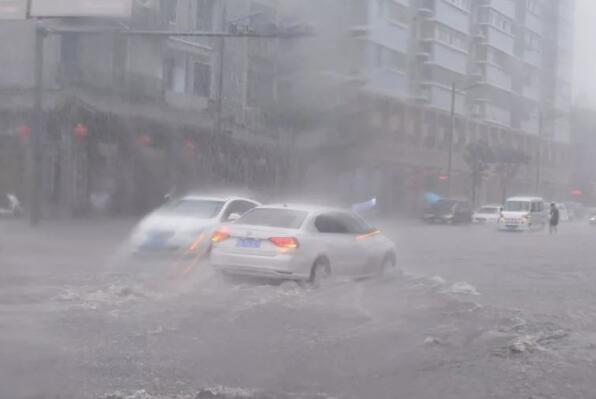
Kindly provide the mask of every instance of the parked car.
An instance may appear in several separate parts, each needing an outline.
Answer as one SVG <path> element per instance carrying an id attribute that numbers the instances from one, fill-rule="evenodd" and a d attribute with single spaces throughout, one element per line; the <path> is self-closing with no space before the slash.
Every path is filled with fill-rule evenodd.
<path id="1" fill-rule="evenodd" d="M 213 247 L 210 256 L 211 263 L 215 269 L 227 275 L 254 277 L 278 280 L 286 280 L 309 281 L 315 284 L 331 275 L 350 276 L 368 276 L 378 274 L 396 264 L 395 245 L 378 230 L 372 227 L 359 216 L 352 211 L 296 205 L 272 205 L 258 207 L 252 210 L 233 223 L 218 229 L 212 236 Z"/>
<path id="2" fill-rule="evenodd" d="M 559 211 L 559 220 L 562 222 L 567 222 L 572 220 L 571 212 L 570 211 L 566 205 L 567 204 L 561 203 L 555 203 L 556 206 Z"/>
<path id="3" fill-rule="evenodd" d="M 424 212 L 423 219 L 430 223 L 442 223 L 447 224 L 468 223 L 472 222 L 472 207 L 470 202 L 466 200 L 446 199 L 440 199 L 439 201 L 433 204 Z"/>
<path id="4" fill-rule="evenodd" d="M 0 217 L 9 218 L 13 218 L 22 216 L 24 212 L 19 200 L 15 194 L 0 194 Z"/>
<path id="5" fill-rule="evenodd" d="M 488 204 L 489 205 L 484 205 L 479 208 L 473 215 L 473 219 L 474 223 L 482 224 L 489 223 L 497 223 L 500 217 L 502 209 L 503 209 L 502 205 Z"/>
<path id="6" fill-rule="evenodd" d="M 590 225 L 596 225 L 596 210 L 592 210 L 594 211 L 589 212 L 588 217 L 588 221 Z"/>
<path id="7" fill-rule="evenodd" d="M 513 197 L 508 199 L 505 203 L 499 219 L 499 229 L 503 231 L 525 231 L 545 228 L 548 218 L 548 209 L 543 198 L 539 197 Z"/>
<path id="8" fill-rule="evenodd" d="M 169 253 L 186 252 L 190 254 L 201 255 L 207 254 L 210 248 L 210 239 L 213 232 L 221 223 L 229 222 L 237 219 L 243 214 L 259 205 L 256 201 L 247 198 L 233 197 L 213 197 L 187 196 L 179 199 L 172 199 L 163 206 L 150 214 L 141 221 L 132 233 L 130 241 L 133 253 Z"/>

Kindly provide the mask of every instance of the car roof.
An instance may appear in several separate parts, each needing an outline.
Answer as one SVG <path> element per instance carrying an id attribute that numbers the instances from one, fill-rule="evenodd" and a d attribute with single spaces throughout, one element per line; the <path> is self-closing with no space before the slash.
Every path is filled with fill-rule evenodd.
<path id="1" fill-rule="evenodd" d="M 304 204 L 283 203 L 281 204 L 274 204 L 262 205 L 258 208 L 277 209 L 283 209 L 300 211 L 307 212 L 310 214 L 315 214 L 331 212 L 353 212 L 349 209 L 342 208 L 336 207 L 331 207 L 318 205 Z"/>
<path id="2" fill-rule="evenodd" d="M 207 201 L 216 201 L 227 202 L 235 200 L 240 200 L 249 201 L 254 203 L 258 203 L 259 202 L 248 198 L 231 196 L 227 197 L 224 196 L 220 197 L 201 196 L 197 195 L 188 195 L 180 198 L 180 199 L 185 200 L 189 200 L 200 201 L 198 200 Z"/>
<path id="3" fill-rule="evenodd" d="M 516 197 L 512 197 L 507 199 L 507 201 L 543 201 L 545 200 L 541 197 L 523 196 L 520 196 Z"/>

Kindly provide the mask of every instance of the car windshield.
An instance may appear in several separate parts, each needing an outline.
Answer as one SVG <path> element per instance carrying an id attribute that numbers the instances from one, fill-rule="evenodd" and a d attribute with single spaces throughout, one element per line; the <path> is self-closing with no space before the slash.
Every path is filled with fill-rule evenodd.
<path id="1" fill-rule="evenodd" d="M 505 212 L 506 211 L 517 212 L 526 212 L 530 210 L 530 202 L 528 201 L 507 201 L 504 207 Z"/>
<path id="2" fill-rule="evenodd" d="M 176 214 L 194 217 L 194 218 L 209 219 L 216 217 L 226 202 L 222 201 L 193 199 L 181 199 L 179 200 L 174 200 L 162 207 L 160 212 L 172 214 Z"/>
<path id="3" fill-rule="evenodd" d="M 296 210 L 271 208 L 256 208 L 241 217 L 236 223 L 245 225 L 260 226 L 291 229 L 299 229 L 302 225 L 308 214 L 308 212 Z"/>
<path id="4" fill-rule="evenodd" d="M 478 213 L 487 214 L 498 214 L 500 210 L 500 208 L 496 207 L 483 207 L 478 210 Z"/>

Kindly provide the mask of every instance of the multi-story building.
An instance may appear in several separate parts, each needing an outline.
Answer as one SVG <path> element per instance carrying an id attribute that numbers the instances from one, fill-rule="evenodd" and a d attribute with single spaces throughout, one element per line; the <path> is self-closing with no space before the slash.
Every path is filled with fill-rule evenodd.
<path id="1" fill-rule="evenodd" d="M 44 140 L 43 163 L 46 201 L 61 209 L 76 211 L 88 208 L 93 192 L 107 192 L 114 195 L 122 210 L 131 209 L 134 203 L 141 209 L 155 205 L 166 190 L 222 184 L 239 184 L 252 187 L 270 183 L 271 149 L 275 142 L 264 123 L 262 108 L 273 101 L 276 90 L 274 75 L 277 40 L 271 38 L 259 39 L 199 37 L 163 37 L 138 35 L 65 33 L 48 35 L 45 41 L 44 107 L 48 115 Z M 132 29 L 154 31 L 226 31 L 234 26 L 238 29 L 260 29 L 277 22 L 276 0 L 157 0 L 135 2 L 132 18 L 126 22 L 102 18 L 76 19 L 50 19 L 43 22 L 55 28 L 120 27 L 124 24 Z M 0 132 L 18 137 L 19 126 L 28 129 L 31 125 L 34 30 L 34 21 L 1 21 L 0 28 L 4 34 L 0 42 L 4 73 L 0 78 L 0 94 L 4 99 L 0 108 Z M 76 136 L 73 128 L 80 125 L 80 136 Z M 4 188 L 18 191 L 25 187 Z"/>
<path id="2" fill-rule="evenodd" d="M 337 81 L 341 99 L 351 98 L 344 95 L 346 83 L 357 84 L 364 92 L 394 101 L 392 112 L 382 110 L 390 120 L 383 127 L 404 138 L 404 146 L 414 147 L 408 153 L 419 153 L 411 162 L 398 165 L 385 165 L 382 169 L 416 170 L 425 190 L 442 190 L 436 176 L 445 174 L 448 162 L 450 111 L 452 104 L 452 87 L 455 86 L 454 106 L 455 114 L 453 145 L 454 150 L 452 185 L 461 196 L 467 192 L 467 168 L 462 151 L 469 142 L 483 141 L 494 147 L 513 147 L 524 152 L 531 160 L 520 172 L 517 187 L 526 192 L 534 191 L 534 174 L 541 174 L 545 184 L 539 190 L 554 196 L 557 186 L 564 184 L 568 149 L 572 37 L 574 0 L 365 0 L 343 1 L 325 0 L 315 7 L 304 4 L 290 9 L 315 25 L 319 36 L 301 47 L 302 65 L 315 65 L 328 76 L 341 77 Z M 501 195 L 496 178 L 487 183 L 484 197 L 497 200 Z M 297 87 L 304 83 L 294 75 L 292 79 Z M 336 103 L 325 101 L 323 107 Z M 312 72 L 306 80 L 314 80 Z"/>

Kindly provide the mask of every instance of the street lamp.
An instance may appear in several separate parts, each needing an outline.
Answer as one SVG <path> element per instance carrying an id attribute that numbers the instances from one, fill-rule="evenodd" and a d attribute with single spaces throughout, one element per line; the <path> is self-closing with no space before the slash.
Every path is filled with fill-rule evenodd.
<path id="1" fill-rule="evenodd" d="M 453 80 L 451 88 L 451 100 L 450 119 L 448 141 L 448 154 L 447 175 L 446 173 L 447 181 L 447 196 L 450 197 L 451 195 L 451 183 L 452 171 L 453 149 L 453 144 L 455 123 L 456 103 L 456 99 L 457 83 Z M 466 92 L 474 88 L 482 86 L 482 84 L 476 83 L 461 88 L 458 90 Z"/>

